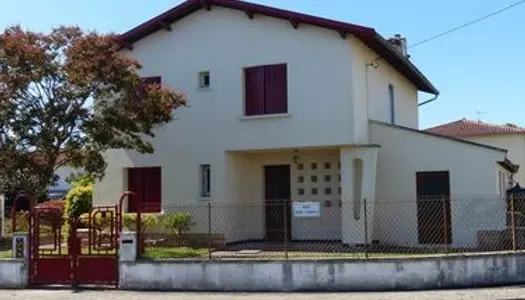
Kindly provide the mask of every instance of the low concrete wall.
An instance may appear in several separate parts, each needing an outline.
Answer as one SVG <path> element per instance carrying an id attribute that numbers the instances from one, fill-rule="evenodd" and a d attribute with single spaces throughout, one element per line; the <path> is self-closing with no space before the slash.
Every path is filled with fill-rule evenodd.
<path id="1" fill-rule="evenodd" d="M 120 289 L 199 291 L 355 291 L 404 290 L 473 287 L 525 283 L 525 255 L 508 254 L 506 255 L 492 255 L 396 260 L 370 260 L 366 261 L 328 260 L 307 261 L 303 260 L 275 261 L 214 261 L 210 262 L 171 260 L 147 260 L 120 263 Z"/>
<path id="2" fill-rule="evenodd" d="M 0 260 L 0 288 L 23 288 L 28 286 L 28 266 L 25 260 L 9 259 Z"/>

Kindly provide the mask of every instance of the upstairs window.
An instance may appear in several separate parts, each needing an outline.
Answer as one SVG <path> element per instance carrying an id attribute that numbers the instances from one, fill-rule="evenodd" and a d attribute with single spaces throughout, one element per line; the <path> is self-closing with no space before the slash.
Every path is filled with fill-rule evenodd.
<path id="1" fill-rule="evenodd" d="M 204 72 L 199 72 L 199 88 L 204 89 L 210 88 L 210 72 L 208 71 L 202 71 Z"/>
<path id="2" fill-rule="evenodd" d="M 273 114 L 283 114 L 288 112 L 287 97 L 287 64 L 278 64 L 276 65 L 270 65 L 245 68 L 244 72 L 245 78 L 245 116 L 251 116 Z"/>
<path id="3" fill-rule="evenodd" d="M 200 197 L 205 198 L 209 198 L 211 195 L 211 168 L 209 164 L 203 164 L 205 165 L 200 165 Z"/>
<path id="4" fill-rule="evenodd" d="M 395 124 L 395 95 L 394 88 L 392 84 L 389 84 L 388 88 L 389 98 L 389 112 L 390 122 L 391 124 Z"/>

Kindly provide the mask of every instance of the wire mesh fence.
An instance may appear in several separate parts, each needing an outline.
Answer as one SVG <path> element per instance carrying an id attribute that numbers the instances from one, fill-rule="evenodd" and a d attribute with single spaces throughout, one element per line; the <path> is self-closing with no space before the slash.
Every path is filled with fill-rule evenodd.
<path id="1" fill-rule="evenodd" d="M 163 206 L 163 213 L 145 213 L 141 214 L 140 254 L 142 258 L 167 258 L 215 260 L 240 259 L 325 259 L 336 258 L 355 259 L 378 258 L 403 258 L 419 256 L 451 255 L 477 253 L 525 251 L 525 197 L 495 198 L 474 197 L 470 198 L 420 197 L 412 200 L 380 198 L 374 199 L 309 202 L 292 202 L 280 199 L 262 202 L 202 202 L 184 205 Z M 5 217 L 2 224 L 3 233 L 0 243 L 0 258 L 11 257 L 12 217 Z M 122 215 L 123 231 L 136 231 L 137 217 L 133 212 Z M 28 231 L 28 212 L 19 212 L 16 218 L 16 231 Z"/>
<path id="2" fill-rule="evenodd" d="M 383 199 L 345 200 L 337 202 L 292 202 L 284 200 L 274 200 L 263 203 L 214 203 L 210 202 L 177 206 L 164 206 L 161 214 L 142 214 L 142 258 L 240 259 L 285 259 L 374 258 L 393 258 L 525 250 L 525 198 L 477 198 L 421 197 L 413 200 Z M 130 228 L 134 224 L 130 215 Z"/>

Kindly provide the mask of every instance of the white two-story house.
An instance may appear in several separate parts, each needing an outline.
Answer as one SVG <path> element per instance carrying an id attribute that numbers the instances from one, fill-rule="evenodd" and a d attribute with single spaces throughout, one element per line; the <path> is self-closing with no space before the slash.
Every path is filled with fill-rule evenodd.
<path id="1" fill-rule="evenodd" d="M 212 232 L 223 234 L 227 242 L 262 240 L 272 242 L 287 240 L 334 240 L 353 245 L 373 240 L 390 244 L 414 245 L 437 244 L 471 245 L 476 243 L 476 232 L 480 227 L 464 228 L 470 217 L 480 226 L 479 215 L 468 214 L 473 210 L 451 199 L 465 196 L 492 199 L 489 218 L 483 219 L 483 229 L 505 229 L 505 203 L 501 201 L 497 178 L 498 168 L 511 173 L 514 167 L 506 158 L 506 150 L 426 133 L 418 130 L 418 104 L 438 96 L 438 91 L 407 57 L 402 38 L 387 40 L 373 29 L 235 0 L 189 0 L 121 35 L 124 53 L 137 59 L 142 64 L 141 77 L 181 90 L 188 96 L 188 106 L 175 111 L 176 120 L 158 131 L 154 140 L 155 154 L 146 155 L 120 150 L 107 151 L 107 176 L 95 186 L 95 204 L 116 203 L 123 191 L 130 190 L 137 192 L 147 211 L 170 211 L 186 208 L 195 215 L 194 231 L 208 232 L 206 203 L 212 203 Z M 446 209 L 438 209 L 435 218 L 424 217 L 433 208 L 419 200 L 425 196 L 443 196 Z M 366 202 L 368 231 L 365 237 L 364 198 Z M 134 212 L 137 205 L 130 203 L 127 209 Z M 299 211 L 302 203 L 309 211 Z M 418 92 L 428 93 L 419 100 Z"/>

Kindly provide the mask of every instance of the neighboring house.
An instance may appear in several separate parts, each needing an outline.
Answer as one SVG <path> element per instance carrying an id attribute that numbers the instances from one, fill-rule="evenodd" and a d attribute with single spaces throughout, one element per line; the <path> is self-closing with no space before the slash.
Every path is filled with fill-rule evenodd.
<path id="1" fill-rule="evenodd" d="M 512 162 L 520 166 L 525 166 L 525 129 L 511 124 L 499 125 L 478 121 L 468 120 L 464 118 L 459 120 L 439 125 L 426 129 L 427 132 L 465 140 L 505 149 L 508 151 L 507 156 Z M 507 187 L 512 187 L 517 181 L 521 186 L 525 185 L 525 168 L 521 168 L 510 178 L 505 178 L 503 172 L 500 175 L 500 181 L 507 183 Z"/>
<path id="2" fill-rule="evenodd" d="M 122 192 L 129 190 L 138 192 L 148 211 L 167 211 L 193 207 L 196 222 L 193 231 L 208 232 L 206 203 L 212 202 L 213 231 L 224 235 L 227 242 L 252 240 L 283 241 L 284 219 L 289 220 L 289 238 L 293 240 L 336 240 L 352 245 L 365 243 L 362 200 L 366 198 L 369 226 L 369 238 L 384 243 L 411 246 L 448 243 L 458 247 L 476 245 L 476 233 L 481 228 L 498 230 L 505 229 L 506 208 L 497 184 L 497 172 L 500 168 L 510 175 L 514 170 L 502 149 L 435 135 L 418 130 L 418 106 L 431 96 L 418 101 L 418 91 L 437 97 L 438 91 L 407 57 L 405 40 L 398 37 L 387 41 L 373 29 L 239 1 L 211 0 L 189 0 L 121 35 L 123 52 L 137 59 L 142 65 L 141 76 L 173 88 L 181 88 L 188 96 L 189 106 L 176 110 L 176 120 L 157 132 L 153 142 L 156 152 L 150 155 L 141 155 L 133 151 L 112 150 L 105 153 L 108 166 L 104 179 L 95 185 L 94 204 L 117 203 Z M 420 200 L 427 196 L 462 197 L 482 197 L 489 199 L 481 217 L 471 213 L 472 205 L 455 202 L 437 211 L 435 219 L 421 217 L 430 208 Z M 300 218 L 283 209 L 284 201 L 320 203 L 320 214 L 312 218 Z M 431 237 L 426 228 L 438 228 Z M 127 209 L 133 211 L 137 208 L 132 202 Z"/>

